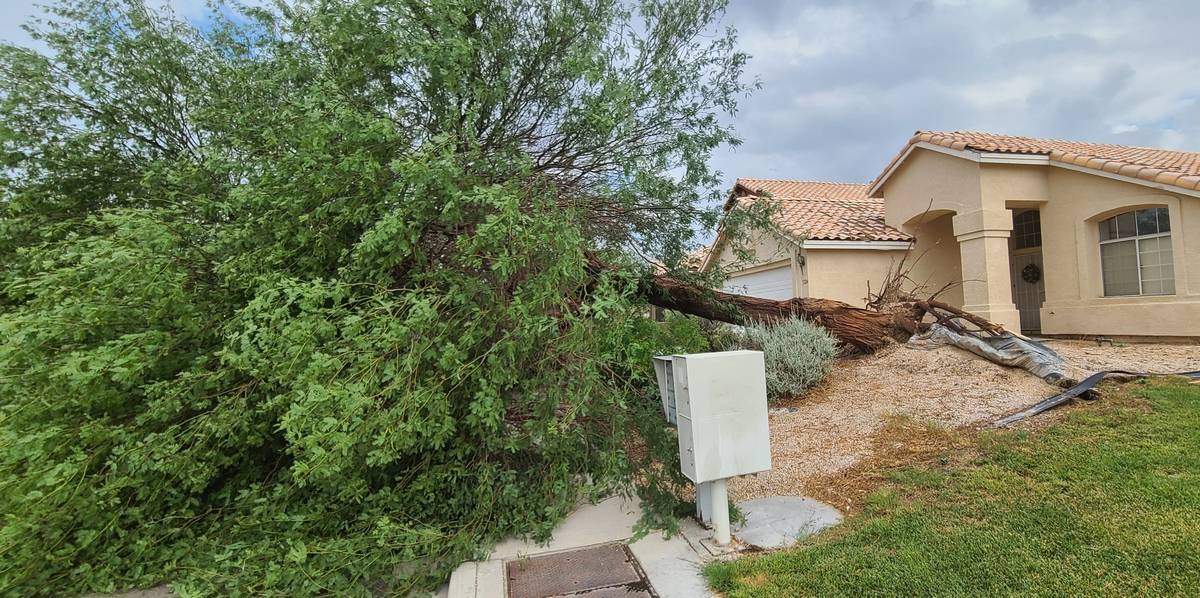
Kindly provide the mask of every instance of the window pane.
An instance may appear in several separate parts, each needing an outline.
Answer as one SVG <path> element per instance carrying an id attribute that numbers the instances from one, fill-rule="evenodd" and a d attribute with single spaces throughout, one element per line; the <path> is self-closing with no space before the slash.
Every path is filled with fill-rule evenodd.
<path id="1" fill-rule="evenodd" d="M 1134 212 L 1128 212 L 1116 216 L 1118 237 L 1121 238 L 1131 237 L 1136 235 L 1136 225 Z"/>
<path id="2" fill-rule="evenodd" d="M 1136 212 L 1137 235 L 1152 235 L 1159 233 L 1156 219 L 1157 213 L 1157 209 L 1142 209 Z"/>
<path id="3" fill-rule="evenodd" d="M 1013 240 L 1015 249 L 1022 249 L 1041 246 L 1040 229 L 1040 212 L 1037 210 L 1025 210 L 1014 214 Z"/>
<path id="4" fill-rule="evenodd" d="M 1107 296 L 1135 295 L 1140 293 L 1136 241 L 1123 242 L 1101 245 L 1102 270 L 1104 293 Z"/>
<path id="5" fill-rule="evenodd" d="M 1101 221 L 1100 226 L 1100 240 L 1104 241 L 1117 238 L 1116 223 L 1116 217 Z"/>
<path id="6" fill-rule="evenodd" d="M 1170 232 L 1169 212 L 1168 208 L 1157 208 L 1157 217 L 1159 232 Z"/>
<path id="7" fill-rule="evenodd" d="M 1172 256 L 1171 240 L 1170 235 L 1138 240 L 1138 249 L 1141 266 L 1140 271 L 1142 286 L 1142 294 L 1167 294 L 1174 293 Z"/>
<path id="8" fill-rule="evenodd" d="M 1143 240 L 1140 248 L 1141 252 L 1140 257 L 1140 265 L 1144 268 L 1160 266 L 1160 252 L 1147 250 L 1147 243 L 1144 241 L 1151 241 L 1156 239 Z"/>

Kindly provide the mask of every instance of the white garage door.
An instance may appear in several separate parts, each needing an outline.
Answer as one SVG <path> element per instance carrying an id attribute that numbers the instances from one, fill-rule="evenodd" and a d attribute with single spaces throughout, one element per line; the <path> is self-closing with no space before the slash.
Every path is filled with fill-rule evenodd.
<path id="1" fill-rule="evenodd" d="M 749 274 L 730 277 L 726 282 L 724 288 L 726 292 L 757 297 L 775 299 L 789 299 L 793 297 L 792 271 L 789 264 L 781 267 Z"/>

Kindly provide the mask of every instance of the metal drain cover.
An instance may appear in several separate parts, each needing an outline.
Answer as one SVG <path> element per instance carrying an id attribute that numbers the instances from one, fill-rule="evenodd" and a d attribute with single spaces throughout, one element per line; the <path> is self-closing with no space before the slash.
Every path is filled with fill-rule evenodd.
<path id="1" fill-rule="evenodd" d="M 609 544 L 549 555 L 511 561 L 505 564 L 509 598 L 549 598 L 568 595 L 580 598 L 653 598 L 654 596 L 635 559 L 623 544 Z"/>

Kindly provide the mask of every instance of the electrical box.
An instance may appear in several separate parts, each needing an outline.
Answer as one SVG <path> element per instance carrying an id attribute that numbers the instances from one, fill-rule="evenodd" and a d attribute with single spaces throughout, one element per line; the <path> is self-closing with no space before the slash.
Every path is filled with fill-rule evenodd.
<path id="1" fill-rule="evenodd" d="M 655 363 L 667 418 L 671 419 L 670 398 L 674 403 L 675 419 L 677 423 L 682 473 L 696 484 L 768 470 L 771 464 L 764 361 L 760 351 L 729 351 L 712 353 L 677 355 L 669 357 L 671 368 L 665 368 L 665 358 L 656 358 Z M 661 370 L 670 370 L 668 376 Z"/>

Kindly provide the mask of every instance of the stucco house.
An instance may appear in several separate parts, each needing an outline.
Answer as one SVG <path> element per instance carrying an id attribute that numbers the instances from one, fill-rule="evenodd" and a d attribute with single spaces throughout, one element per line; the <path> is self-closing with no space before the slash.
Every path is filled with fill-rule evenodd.
<path id="1" fill-rule="evenodd" d="M 739 178 L 726 203 L 726 209 L 768 193 L 782 205 L 772 231 L 753 239 L 755 260 L 729 277 L 726 290 L 767 297 L 813 296 L 833 298 L 859 305 L 910 242 L 916 262 L 911 277 L 934 289 L 956 282 L 941 298 L 1013 329 L 1043 335 L 1200 338 L 1200 153 L 970 132 L 917 132 L 872 182 L 866 185 Z M 727 241 L 718 237 L 703 266 L 734 263 Z"/>
<path id="2" fill-rule="evenodd" d="M 912 236 L 885 223 L 884 201 L 869 196 L 867 184 L 759 179 L 738 179 L 725 204 L 725 210 L 768 196 L 778 204 L 772 230 L 755 235 L 749 242 L 754 254 L 754 261 L 730 275 L 725 284 L 725 291 L 775 299 L 808 296 L 830 298 L 861 306 L 867 295 L 868 281 L 875 289 L 891 267 L 911 246 Z M 733 245 L 720 233 L 703 267 L 737 263 Z"/>

